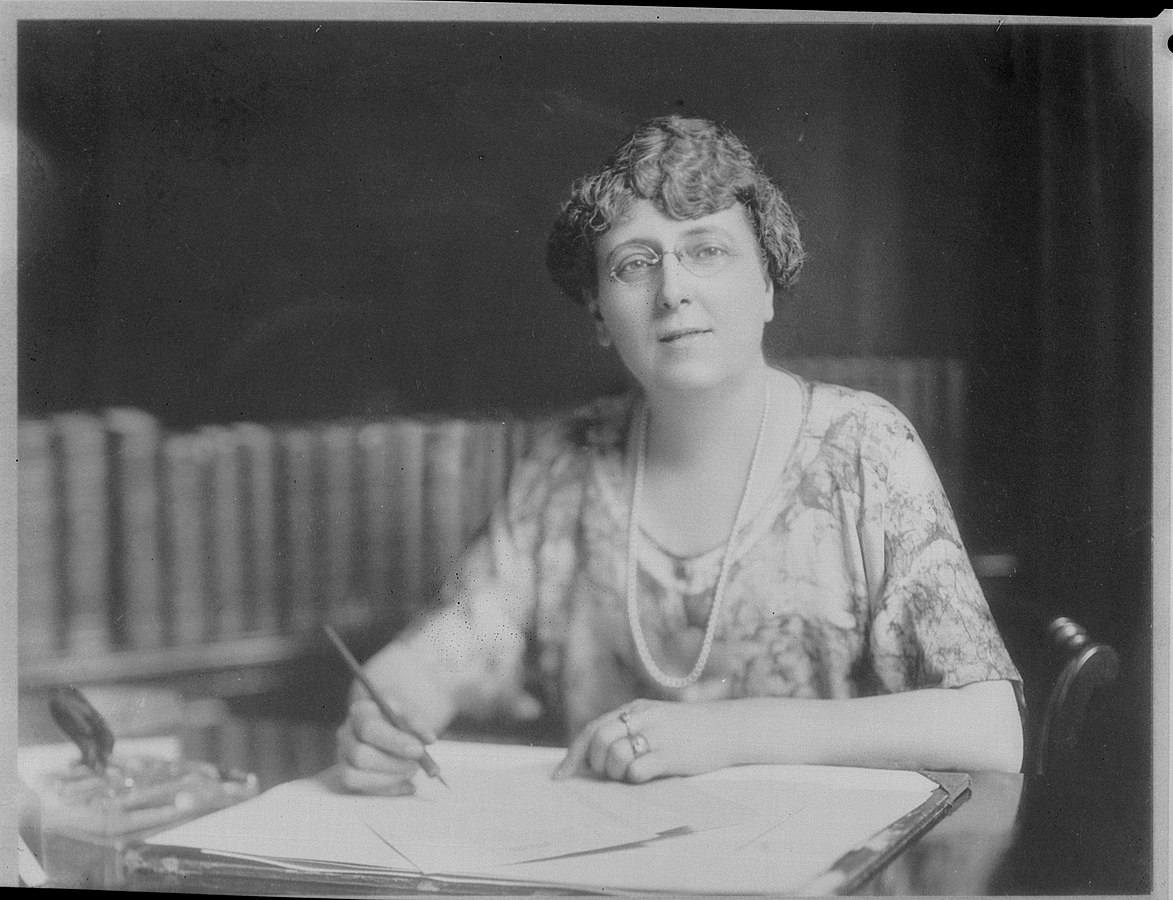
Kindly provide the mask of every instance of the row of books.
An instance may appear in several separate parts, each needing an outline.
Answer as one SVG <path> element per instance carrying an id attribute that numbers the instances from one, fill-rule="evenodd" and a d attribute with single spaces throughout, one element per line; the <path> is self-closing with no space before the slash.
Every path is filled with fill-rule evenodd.
<path id="1" fill-rule="evenodd" d="M 37 659 L 205 644 L 239 637 L 306 634 L 326 621 L 351 632 L 371 621 L 402 622 L 432 596 L 440 580 L 505 486 L 512 461 L 530 445 L 538 424 L 522 418 L 398 417 L 374 420 L 267 425 L 246 422 L 171 432 L 138 408 L 111 408 L 98 413 L 76 411 L 18 421 L 19 647 L 22 657 Z M 902 408 L 925 438 L 952 498 L 958 498 L 963 472 L 965 374 L 956 359 L 806 357 L 787 361 L 788 368 L 810 378 L 871 390 Z"/>
<path id="2" fill-rule="evenodd" d="M 351 630 L 372 619 L 405 618 L 427 599 L 505 486 L 512 459 L 531 442 L 536 424 L 523 420 L 401 417 L 383 420 L 266 426 L 248 422 L 171 432 L 138 408 L 110 408 L 99 413 L 69 412 L 18 421 L 19 651 L 37 658 L 200 644 L 246 636 L 308 632 L 326 621 Z"/>

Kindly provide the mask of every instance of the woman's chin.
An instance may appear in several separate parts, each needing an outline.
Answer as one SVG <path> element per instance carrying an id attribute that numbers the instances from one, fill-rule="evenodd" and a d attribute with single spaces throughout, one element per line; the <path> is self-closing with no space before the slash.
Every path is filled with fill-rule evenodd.
<path id="1" fill-rule="evenodd" d="M 733 367 L 717 365 L 709 360 L 681 360 L 659 365 L 649 374 L 648 379 L 638 378 L 646 389 L 674 392 L 707 392 L 738 381 L 740 376 L 748 375 L 748 367 L 744 366 Z"/>

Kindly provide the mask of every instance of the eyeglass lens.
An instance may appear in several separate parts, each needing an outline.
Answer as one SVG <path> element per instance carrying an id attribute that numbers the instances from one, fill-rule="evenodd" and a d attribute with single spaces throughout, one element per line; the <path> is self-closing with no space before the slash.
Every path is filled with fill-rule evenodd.
<path id="1" fill-rule="evenodd" d="M 611 259 L 610 277 L 624 284 L 640 284 L 647 281 L 662 268 L 665 255 L 675 255 L 685 270 L 699 277 L 708 277 L 716 274 L 730 262 L 734 255 L 731 249 L 723 245 L 708 242 L 687 245 L 683 248 L 660 253 L 649 247 L 641 245 L 625 247 Z"/>

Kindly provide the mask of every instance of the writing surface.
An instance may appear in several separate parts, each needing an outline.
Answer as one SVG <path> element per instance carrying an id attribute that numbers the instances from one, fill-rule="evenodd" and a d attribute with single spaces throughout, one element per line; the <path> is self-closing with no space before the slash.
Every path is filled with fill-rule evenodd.
<path id="1" fill-rule="evenodd" d="M 637 786 L 582 777 L 555 782 L 548 776 L 565 751 L 558 749 L 440 741 L 431 749 L 452 789 L 421 776 L 414 797 L 381 797 L 343 793 L 336 770 L 276 787 L 253 800 L 153 836 L 149 843 L 212 850 L 225 855 L 284 859 L 286 868 L 361 866 L 431 876 L 591 888 L 712 893 L 771 893 L 796 890 L 819 876 L 843 856 L 930 800 L 939 785 L 916 772 L 812 766 L 745 766 L 694 777 L 664 779 Z"/>

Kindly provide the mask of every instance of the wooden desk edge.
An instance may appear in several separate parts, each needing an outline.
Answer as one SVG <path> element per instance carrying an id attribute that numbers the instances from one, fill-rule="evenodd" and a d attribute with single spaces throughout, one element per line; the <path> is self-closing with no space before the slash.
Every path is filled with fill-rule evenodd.
<path id="1" fill-rule="evenodd" d="M 569 886 L 440 877 L 385 870 L 377 872 L 363 871 L 361 867 L 334 866 L 317 873 L 301 869 L 290 870 L 263 860 L 225 856 L 190 848 L 140 844 L 125 851 L 124 864 L 128 879 L 141 881 L 143 889 L 174 887 L 182 889 L 185 879 L 200 879 L 202 889 L 208 879 L 241 882 L 268 881 L 273 888 L 272 893 L 284 893 L 280 885 L 313 884 L 320 887 L 323 883 L 362 894 L 454 894 L 473 890 L 479 893 L 548 893 L 584 896 L 605 893 Z M 969 796 L 971 779 L 966 773 L 921 772 L 939 785 L 922 803 L 844 855 L 797 893 L 803 896 L 841 895 L 856 891 L 914 841 L 953 811 Z M 209 892 L 237 892 L 227 884 L 224 891 Z"/>
<path id="2" fill-rule="evenodd" d="M 829 869 L 802 888 L 798 894 L 805 896 L 841 895 L 854 893 L 912 843 L 969 798 L 971 779 L 966 773 L 921 771 L 922 775 L 936 782 L 938 786 L 921 804 L 878 832 L 861 845 L 840 857 Z"/>

